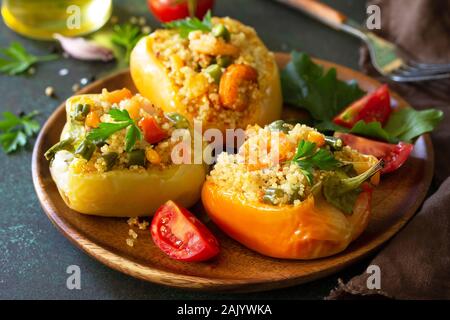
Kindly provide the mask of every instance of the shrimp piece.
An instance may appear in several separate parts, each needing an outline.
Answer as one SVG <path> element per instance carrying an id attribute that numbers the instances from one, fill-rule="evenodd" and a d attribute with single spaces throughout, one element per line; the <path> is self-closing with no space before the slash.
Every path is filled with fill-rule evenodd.
<path id="1" fill-rule="evenodd" d="M 243 111 L 249 106 L 249 84 L 257 82 L 258 75 L 256 70 L 250 66 L 241 64 L 231 64 L 226 70 L 221 77 L 219 89 L 219 96 L 221 104 L 224 108 L 226 108 L 238 111 Z"/>
<path id="2" fill-rule="evenodd" d="M 193 33 L 193 36 L 189 36 L 190 42 L 189 46 L 191 50 L 199 53 L 204 54 L 215 56 L 235 56 L 239 55 L 239 48 L 231 44 L 226 42 L 221 38 L 217 38 L 211 35 L 205 34 L 197 34 Z"/>

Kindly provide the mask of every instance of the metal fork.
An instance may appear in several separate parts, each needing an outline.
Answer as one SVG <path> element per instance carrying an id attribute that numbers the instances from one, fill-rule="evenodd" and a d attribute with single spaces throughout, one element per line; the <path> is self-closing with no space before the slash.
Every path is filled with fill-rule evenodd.
<path id="1" fill-rule="evenodd" d="M 275 0 L 299 10 L 337 30 L 344 31 L 359 38 L 367 44 L 369 50 L 372 63 L 377 71 L 381 74 L 397 82 L 410 82 L 450 78 L 450 64 L 435 64 L 421 63 L 407 58 L 407 55 L 398 47 L 394 44 L 361 27 L 358 23 L 350 19 L 340 12 L 326 5 L 314 0 Z"/>

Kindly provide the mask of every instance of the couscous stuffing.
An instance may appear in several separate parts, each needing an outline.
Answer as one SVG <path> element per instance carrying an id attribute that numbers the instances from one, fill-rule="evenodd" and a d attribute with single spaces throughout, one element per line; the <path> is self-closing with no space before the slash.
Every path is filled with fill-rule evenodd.
<path id="1" fill-rule="evenodd" d="M 246 141 L 240 148 L 238 154 L 221 153 L 218 157 L 217 162 L 207 179 L 215 184 L 220 190 L 224 190 L 228 193 L 241 194 L 247 201 L 265 203 L 273 205 L 281 205 L 285 204 L 298 205 L 310 195 L 326 176 L 334 173 L 331 169 L 344 168 L 350 164 L 357 163 L 377 163 L 376 159 L 361 154 L 347 146 L 334 148 L 325 142 L 328 138 L 314 129 L 302 124 L 292 125 L 278 122 L 263 128 L 256 126 L 249 127 L 246 131 Z M 295 159 L 299 144 L 306 141 L 314 145 L 315 150 L 323 150 L 334 160 L 334 165 L 329 168 L 323 167 L 327 171 L 312 166 L 309 175 Z M 273 127 L 278 124 L 278 128 Z"/>

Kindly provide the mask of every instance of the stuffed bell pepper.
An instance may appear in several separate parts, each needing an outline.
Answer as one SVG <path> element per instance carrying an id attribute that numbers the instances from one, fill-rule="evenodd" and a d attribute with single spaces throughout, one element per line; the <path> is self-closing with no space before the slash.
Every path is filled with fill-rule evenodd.
<path id="1" fill-rule="evenodd" d="M 173 149 L 180 141 L 172 136 L 177 129 L 180 137 L 191 132 L 189 122 L 179 114 L 171 113 L 164 113 L 140 95 L 133 95 L 126 89 L 109 92 L 104 89 L 101 94 L 94 94 L 74 96 L 66 102 L 67 121 L 63 130 L 60 141 L 48 150 L 45 155 L 50 162 L 50 171 L 62 197 L 69 207 L 81 213 L 94 215 L 131 217 L 153 214 L 159 206 L 169 200 L 174 200 L 186 207 L 192 206 L 199 199 L 201 188 L 206 175 L 206 169 L 203 164 L 173 164 L 171 154 Z"/>
<path id="2" fill-rule="evenodd" d="M 131 54 L 130 67 L 132 78 L 140 93 L 167 112 L 178 112 L 187 117 L 190 121 L 197 120 L 202 123 L 203 129 L 216 128 L 223 132 L 228 128 L 244 128 L 254 124 L 265 125 L 280 118 L 282 102 L 278 68 L 273 55 L 267 49 L 253 29 L 229 18 L 212 18 L 208 15 L 203 21 L 198 21 L 195 26 L 188 20 L 180 20 L 165 25 L 166 29 L 157 30 L 139 41 Z"/>
<path id="3" fill-rule="evenodd" d="M 382 162 L 371 156 L 363 155 L 342 144 L 342 140 L 325 136 L 312 128 L 298 124 L 294 126 L 279 120 L 263 128 L 258 126 L 248 127 L 246 141 L 240 148 L 237 154 L 221 153 L 203 188 L 202 193 L 202 201 L 209 216 L 224 232 L 247 247 L 267 256 L 292 259 L 313 259 L 333 255 L 343 250 L 364 231 L 368 223 L 371 210 L 371 196 L 372 186 L 378 184 Z"/>

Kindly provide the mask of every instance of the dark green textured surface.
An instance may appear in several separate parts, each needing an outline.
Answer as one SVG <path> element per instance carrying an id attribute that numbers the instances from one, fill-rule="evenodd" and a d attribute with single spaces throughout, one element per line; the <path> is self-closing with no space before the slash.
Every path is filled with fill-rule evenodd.
<path id="1" fill-rule="evenodd" d="M 363 271 L 366 263 L 361 263 L 333 276 L 304 285 L 275 291 L 241 295 L 202 293 L 172 289 L 140 281 L 110 269 L 95 261 L 73 246 L 53 227 L 41 209 L 35 194 L 31 179 L 31 150 L 7 156 L 0 152 L 0 298 L 5 299 L 151 299 L 224 299 L 237 298 L 286 299 L 321 299 L 336 285 L 338 276 L 346 279 Z M 317 57 L 329 60 L 357 69 L 359 42 L 347 35 L 338 33 L 290 9 L 268 0 L 218 0 L 215 14 L 221 16 L 229 15 L 254 27 L 271 50 L 278 51 L 303 50 Z M 62 59 L 38 66 L 36 74 L 30 77 L 10 77 L 0 74 L 0 110 L 22 111 L 41 110 L 38 120 L 42 123 L 62 101 L 72 94 L 71 88 L 80 78 L 105 72 L 113 68 L 115 64 L 77 62 L 71 59 Z M 44 54 L 50 50 L 52 43 L 28 40 L 15 34 L 5 27 L 2 20 L 0 24 L 0 46 L 6 46 L 12 41 L 20 41 L 31 53 Z M 144 15 L 154 28 L 158 25 L 148 12 L 144 0 L 115 1 L 114 14 L 123 20 L 132 15 Z M 323 1 L 331 4 L 358 21 L 363 21 L 365 13 L 364 1 L 355 0 Z M 68 265 L 78 265 L 81 269 L 81 290 L 67 290 L 66 285 L 67 275 L 65 271 Z M 50 85 L 55 88 L 57 97 L 53 99 L 44 96 L 44 89 Z M 65 78 L 57 75 L 60 68 L 68 68 L 70 72 Z"/>

